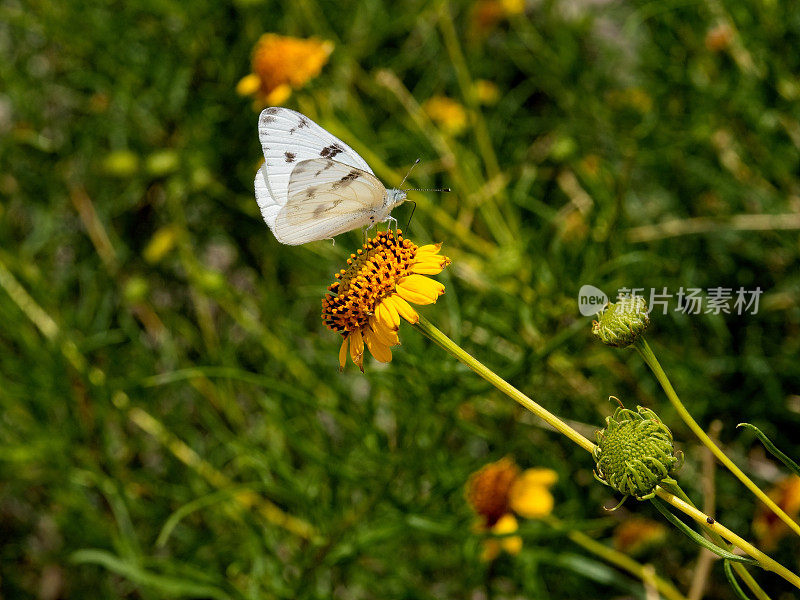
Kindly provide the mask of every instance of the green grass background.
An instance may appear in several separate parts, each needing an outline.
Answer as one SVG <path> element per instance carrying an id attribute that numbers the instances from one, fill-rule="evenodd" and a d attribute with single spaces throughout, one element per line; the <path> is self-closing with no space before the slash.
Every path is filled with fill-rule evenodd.
<path id="1" fill-rule="evenodd" d="M 360 244 L 360 232 L 297 248 L 278 245 L 260 218 L 251 184 L 261 155 L 253 107 L 233 90 L 248 70 L 252 44 L 266 31 L 332 40 L 337 45 L 322 75 L 288 101 L 357 148 L 387 184 L 397 184 L 416 156 L 423 160 L 410 180 L 415 187 L 451 186 L 454 194 L 412 193 L 419 205 L 407 234 L 418 243 L 441 241 L 454 264 L 440 276 L 448 292 L 422 313 L 490 367 L 555 413 L 592 432 L 613 409 L 607 396 L 657 409 L 688 456 L 679 480 L 696 501 L 702 501 L 701 452 L 636 354 L 599 345 L 576 307 L 579 286 L 590 282 L 612 293 L 620 287 L 762 287 L 758 315 L 656 315 L 648 338 L 687 405 L 704 428 L 719 420 L 722 445 L 765 488 L 776 482 L 782 471 L 736 423 L 754 422 L 791 456 L 800 456 L 800 322 L 797 217 L 800 207 L 800 11 L 796 2 L 713 0 L 646 2 L 538 1 L 482 38 L 470 28 L 471 3 L 296 0 L 231 2 L 6 0 L 0 7 L 0 594 L 4 598 L 644 598 L 642 584 L 587 553 L 542 523 L 525 524 L 523 554 L 484 564 L 462 488 L 472 470 L 509 454 L 522 466 L 556 469 L 556 516 L 608 544 L 614 525 L 634 514 L 661 519 L 649 504 L 631 502 L 613 515 L 603 511 L 618 499 L 593 479 L 590 456 L 548 430 L 406 325 L 391 365 L 337 371 L 338 338 L 319 322 L 320 298 L 347 255 Z M 698 550 L 673 530 L 663 544 L 638 557 L 686 591 Z M 755 502 L 729 474 L 718 471 L 715 516 L 749 538 Z M 440 132 L 417 106 L 434 94 L 446 94 L 471 108 L 471 126 L 455 139 Z M 473 79 L 490 79 L 502 93 L 496 105 L 475 107 L 467 94 Z M 268 519 L 270 505 L 314 527 L 310 542 Z M 720 22 L 735 31 L 730 47 L 713 52 L 704 40 Z M 785 538 L 773 555 L 791 568 L 799 567 L 797 539 Z M 707 598 L 732 598 L 718 563 L 708 583 Z M 176 244 L 157 261 L 144 252 L 159 230 Z M 793 597 L 781 579 L 755 573 L 774 598 Z M 789 214 L 788 230 L 744 216 Z M 652 226 L 678 219 L 678 235 L 652 237 Z M 403 224 L 412 210 L 407 204 L 394 212 Z"/>

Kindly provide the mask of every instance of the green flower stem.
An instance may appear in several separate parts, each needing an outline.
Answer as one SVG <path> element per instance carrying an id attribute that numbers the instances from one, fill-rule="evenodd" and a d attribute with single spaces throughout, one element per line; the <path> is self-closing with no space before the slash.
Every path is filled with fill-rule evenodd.
<path id="1" fill-rule="evenodd" d="M 633 344 L 651 370 L 662 387 L 671 403 L 683 420 L 700 440 L 728 470 L 732 472 L 752 493 L 768 507 L 799 536 L 800 534 L 800 526 L 788 515 L 737 467 L 711 439 L 693 418 L 679 398 L 667 376 L 644 337 L 640 336 Z"/>
<path id="2" fill-rule="evenodd" d="M 716 521 L 708 522 L 709 517 L 688 502 L 682 499 L 677 495 L 668 491 L 660 486 L 655 489 L 658 496 L 699 523 L 709 531 L 726 540 L 742 550 L 757 561 L 763 569 L 773 572 L 800 589 L 800 577 L 762 552 L 754 546 Z M 733 565 L 738 573 L 737 565 Z"/>
<path id="3" fill-rule="evenodd" d="M 564 435 L 587 451 L 592 453 L 595 447 L 593 443 L 553 414 L 548 411 L 511 385 L 469 354 L 424 318 L 420 316 L 414 327 L 435 343 L 499 390 L 542 419 L 560 433 Z"/>
<path id="4" fill-rule="evenodd" d="M 631 574 L 644 582 L 651 583 L 663 597 L 669 600 L 688 600 L 670 582 L 654 574 L 648 574 L 645 566 L 625 554 L 606 545 L 594 539 L 579 531 L 567 529 L 560 520 L 553 517 L 548 517 L 544 520 L 557 530 L 565 532 L 566 536 L 576 544 L 607 562 Z"/>

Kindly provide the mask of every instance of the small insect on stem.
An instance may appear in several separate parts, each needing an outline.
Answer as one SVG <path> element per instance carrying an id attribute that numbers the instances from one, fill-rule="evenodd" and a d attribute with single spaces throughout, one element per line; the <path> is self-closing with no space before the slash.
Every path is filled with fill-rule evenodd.
<path id="1" fill-rule="evenodd" d="M 707 521 L 708 524 L 714 524 L 715 522 L 715 520 L 711 517 L 707 517 L 706 521 Z"/>

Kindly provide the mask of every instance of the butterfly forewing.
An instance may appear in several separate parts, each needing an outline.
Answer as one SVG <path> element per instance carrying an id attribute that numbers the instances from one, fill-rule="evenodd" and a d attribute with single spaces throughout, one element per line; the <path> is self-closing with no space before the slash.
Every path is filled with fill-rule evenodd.
<path id="1" fill-rule="evenodd" d="M 288 189 L 288 202 L 280 209 L 272 229 L 277 239 L 286 244 L 299 244 L 331 237 L 359 227 L 369 226 L 381 219 L 386 190 L 379 180 L 370 173 L 340 162 L 326 159 L 304 160 L 293 169 Z"/>
<path id="2" fill-rule="evenodd" d="M 313 159 L 330 159 L 372 174 L 371 170 L 365 161 L 352 148 L 303 115 L 290 109 L 279 107 L 273 107 L 263 110 L 259 118 L 259 135 L 266 163 L 266 182 L 273 197 L 278 204 L 283 205 L 289 200 L 289 184 L 292 173 L 298 163 Z"/>

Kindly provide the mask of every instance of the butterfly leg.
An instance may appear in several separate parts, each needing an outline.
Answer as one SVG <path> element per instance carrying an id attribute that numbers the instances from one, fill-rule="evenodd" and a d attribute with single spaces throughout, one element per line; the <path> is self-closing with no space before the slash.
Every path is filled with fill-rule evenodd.
<path id="1" fill-rule="evenodd" d="M 398 223 L 396 219 L 390 215 L 386 219 L 386 220 L 389 224 L 387 228 L 389 230 L 391 230 L 392 223 L 393 224 L 395 229 L 394 234 L 395 232 L 395 238 L 397 235 Z"/>

